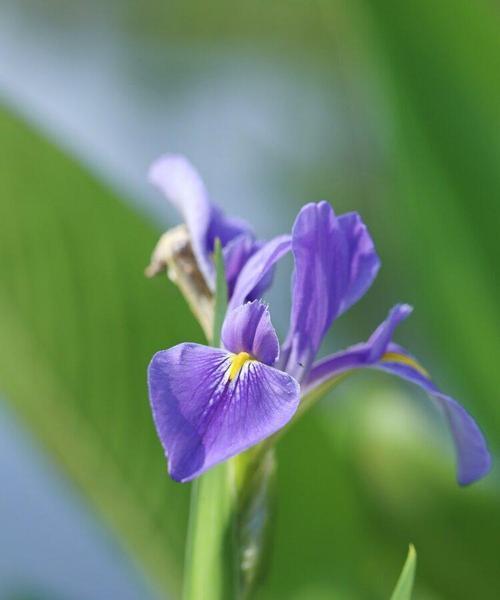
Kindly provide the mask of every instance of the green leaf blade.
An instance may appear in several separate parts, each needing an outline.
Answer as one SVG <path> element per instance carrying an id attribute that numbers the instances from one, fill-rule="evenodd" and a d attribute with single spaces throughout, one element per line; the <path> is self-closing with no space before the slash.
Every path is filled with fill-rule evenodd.
<path id="1" fill-rule="evenodd" d="M 217 347 L 220 345 L 220 338 L 222 326 L 227 308 L 227 285 L 225 275 L 221 241 L 217 238 L 215 242 L 214 256 L 214 260 L 216 271 L 216 283 L 215 300 L 213 325 L 212 344 Z"/>
<path id="2" fill-rule="evenodd" d="M 417 558 L 416 552 L 414 546 L 410 544 L 407 558 L 404 565 L 396 586 L 390 600 L 411 600 L 415 575 Z"/>
<path id="3" fill-rule="evenodd" d="M 189 503 L 188 490 L 169 479 L 162 450 L 155 432 L 147 395 L 146 368 L 155 352 L 186 340 L 199 341 L 199 329 L 174 286 L 164 280 L 150 281 L 143 277 L 143 270 L 159 232 L 66 155 L 5 109 L 0 106 L 0 136 L 5 149 L 0 168 L 0 391 L 77 487 L 92 501 L 100 517 L 108 521 L 114 532 L 120 532 L 123 546 L 143 565 L 149 577 L 167 594 L 177 598 L 182 585 L 182 564 Z"/>

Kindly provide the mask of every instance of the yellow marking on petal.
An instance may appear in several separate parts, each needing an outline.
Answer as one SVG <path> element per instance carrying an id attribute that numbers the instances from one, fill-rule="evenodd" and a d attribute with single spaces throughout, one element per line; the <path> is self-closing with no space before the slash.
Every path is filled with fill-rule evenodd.
<path id="1" fill-rule="evenodd" d="M 430 378 L 430 375 L 426 369 L 421 366 L 418 362 L 411 358 L 405 355 L 399 353 L 393 352 L 386 352 L 382 357 L 382 361 L 387 362 L 392 362 L 401 363 L 412 367 L 425 377 Z"/>
<path id="2" fill-rule="evenodd" d="M 247 361 L 252 360 L 252 358 L 250 354 L 246 352 L 240 352 L 240 353 L 233 355 L 229 375 L 229 380 L 233 380 L 238 374 L 240 370 Z"/>

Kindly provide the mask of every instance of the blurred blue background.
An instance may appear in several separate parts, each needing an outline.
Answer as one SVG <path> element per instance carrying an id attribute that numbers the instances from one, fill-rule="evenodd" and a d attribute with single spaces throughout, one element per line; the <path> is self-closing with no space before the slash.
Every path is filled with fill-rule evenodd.
<path id="1" fill-rule="evenodd" d="M 439 382 L 477 417 L 496 456 L 500 426 L 497 361 L 500 354 L 498 300 L 500 157 L 500 14 L 494 2 L 332 1 L 263 3 L 118 1 L 0 0 L 0 391 L 1 397 L 0 596 L 8 598 L 150 598 L 179 596 L 189 487 L 170 483 L 151 421 L 145 386 L 145 367 L 154 351 L 184 340 L 201 340 L 201 333 L 174 287 L 163 279 L 147 281 L 142 273 L 159 233 L 179 219 L 146 181 L 147 165 L 163 151 L 184 152 L 200 170 L 214 198 L 230 213 L 250 219 L 261 238 L 288 230 L 300 205 L 324 197 L 340 212 L 357 209 L 368 223 L 383 261 L 382 271 L 369 295 L 334 327 L 324 351 L 364 339 L 398 300 L 413 303 L 416 313 L 398 333 L 398 341 L 413 349 Z M 344 383 L 291 431 L 279 446 L 279 505 L 271 572 L 258 598 L 387 599 L 411 541 L 419 553 L 416 599 L 497 599 L 500 586 L 497 551 L 500 528 L 500 485 L 496 468 L 486 481 L 465 490 L 455 485 L 451 444 L 442 421 L 418 391 L 378 374 L 367 374 Z M 270 302 L 274 321 L 283 332 L 288 318 L 288 274 L 284 268 Z"/>

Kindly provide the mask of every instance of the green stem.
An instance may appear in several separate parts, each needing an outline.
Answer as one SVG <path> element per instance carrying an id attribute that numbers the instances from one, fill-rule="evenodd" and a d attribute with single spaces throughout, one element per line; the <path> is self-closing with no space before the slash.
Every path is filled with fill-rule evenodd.
<path id="1" fill-rule="evenodd" d="M 192 484 L 190 517 L 187 544 L 183 600 L 232 600 L 237 597 L 236 582 L 237 565 L 235 563 L 234 538 L 234 527 L 233 520 L 235 500 L 234 471 L 232 462 L 228 461 L 210 470 Z"/>

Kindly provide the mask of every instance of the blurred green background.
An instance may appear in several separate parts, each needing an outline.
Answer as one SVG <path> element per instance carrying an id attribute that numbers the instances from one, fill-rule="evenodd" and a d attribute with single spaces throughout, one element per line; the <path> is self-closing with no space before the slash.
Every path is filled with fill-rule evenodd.
<path id="1" fill-rule="evenodd" d="M 262 238 L 288 230 L 299 207 L 309 200 L 329 199 L 337 211 L 359 210 L 370 227 L 384 266 L 369 295 L 333 328 L 327 350 L 365 339 L 395 301 L 413 303 L 416 312 L 396 338 L 415 352 L 444 389 L 463 402 L 480 423 L 496 456 L 500 429 L 499 357 L 500 99 L 500 14 L 496 2 L 389 0 L 263 2 L 118 0 L 114 1 L 0 0 L 0 405 L 3 422 L 0 507 L 0 596 L 8 598 L 179 598 L 189 487 L 170 482 L 152 425 L 145 385 L 145 368 L 153 352 L 184 340 L 201 341 L 201 334 L 175 288 L 164 279 L 146 281 L 142 272 L 160 232 L 179 219 L 146 182 L 147 165 L 162 151 L 185 152 L 200 170 L 213 196 L 229 213 L 249 218 Z M 339 387 L 290 432 L 279 446 L 279 503 L 271 570 L 258 599 L 388 599 L 411 541 L 418 551 L 417 600 L 489 598 L 499 597 L 500 483 L 496 467 L 485 481 L 464 490 L 455 485 L 452 446 L 443 423 L 419 391 L 376 373 L 356 377 Z M 271 301 L 273 318 L 283 332 L 288 318 L 288 283 L 283 272 Z"/>

